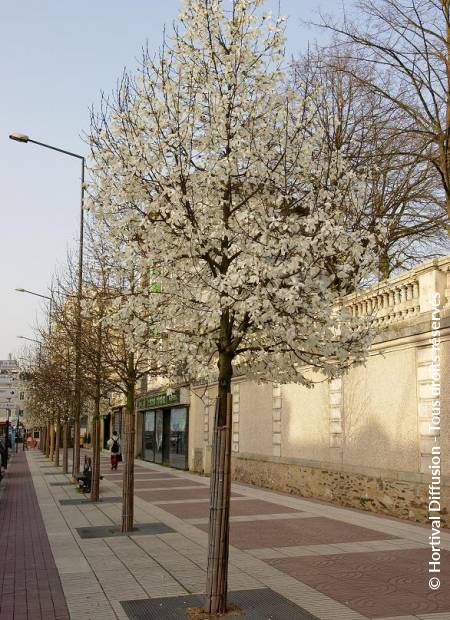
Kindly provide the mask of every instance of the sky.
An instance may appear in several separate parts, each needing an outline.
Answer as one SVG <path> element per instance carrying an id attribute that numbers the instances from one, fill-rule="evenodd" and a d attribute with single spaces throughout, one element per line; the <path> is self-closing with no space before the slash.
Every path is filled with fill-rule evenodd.
<path id="1" fill-rule="evenodd" d="M 22 132 L 36 140 L 83 155 L 87 153 L 82 134 L 89 129 L 89 109 L 98 107 L 101 92 L 110 93 L 125 67 L 131 70 L 136 67 L 142 46 L 147 42 L 150 50 L 157 50 L 161 42 L 164 25 L 170 26 L 180 9 L 180 0 L 81 0 L 74 2 L 55 0 L 6 0 L 0 4 L 0 65 L 3 86 L 0 107 L 0 359 L 6 359 L 9 353 L 19 357 L 23 354 L 23 342 L 17 336 L 36 338 L 34 327 L 44 319 L 47 309 L 45 301 L 27 294 L 15 292 L 15 288 L 22 288 L 48 295 L 54 271 L 63 267 L 69 249 L 76 246 L 79 222 L 80 184 L 80 161 L 29 143 L 21 144 L 7 139 L 11 132 Z M 287 28 L 287 50 L 293 55 L 307 48 L 308 41 L 320 40 L 324 35 L 305 24 L 316 16 L 319 9 L 332 12 L 337 3 L 333 0 L 266 0 L 267 9 L 277 12 L 279 1 L 282 14 L 289 17 Z"/>

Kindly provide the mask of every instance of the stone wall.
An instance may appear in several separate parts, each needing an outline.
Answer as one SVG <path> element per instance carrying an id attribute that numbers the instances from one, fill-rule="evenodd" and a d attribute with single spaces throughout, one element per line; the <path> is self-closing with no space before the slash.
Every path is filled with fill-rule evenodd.
<path id="1" fill-rule="evenodd" d="M 412 480 L 390 478 L 385 475 L 371 475 L 329 468 L 307 466 L 295 463 L 287 463 L 263 460 L 259 458 L 249 458 L 232 456 L 232 474 L 234 480 L 296 495 L 328 501 L 344 506 L 376 512 L 424 523 L 428 521 L 428 483 L 406 473 L 402 475 Z M 441 519 L 443 527 L 450 527 L 450 481 L 446 480 L 442 486 Z"/>
<path id="2" fill-rule="evenodd" d="M 255 383 L 242 374 L 235 376 L 232 385 L 232 456 L 235 479 L 272 489 L 333 502 L 338 504 L 422 522 L 427 519 L 430 466 L 433 446 L 440 445 L 443 482 L 442 517 L 449 526 L 450 474 L 450 306 L 450 256 L 437 260 L 429 261 L 399 276 L 380 283 L 364 292 L 348 296 L 345 303 L 354 316 L 371 315 L 379 330 L 363 366 L 353 367 L 340 378 L 330 381 L 312 368 L 301 369 L 314 384 L 313 390 L 298 384 Z M 212 433 L 217 384 L 192 387 L 189 427 L 189 466 L 191 470 L 208 474 L 210 470 Z M 432 387 L 432 299 L 435 292 L 440 294 L 441 322 L 440 338 L 441 402 L 441 427 L 439 432 L 430 425 L 434 399 Z"/>

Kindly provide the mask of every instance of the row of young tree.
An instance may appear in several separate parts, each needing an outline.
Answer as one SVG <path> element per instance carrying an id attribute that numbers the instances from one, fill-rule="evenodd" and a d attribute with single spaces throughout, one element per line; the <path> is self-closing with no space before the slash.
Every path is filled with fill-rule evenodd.
<path id="1" fill-rule="evenodd" d="M 126 405 L 122 530 L 128 531 L 133 527 L 134 399 L 136 382 L 140 376 L 163 377 L 168 385 L 217 383 L 218 389 L 214 428 L 205 611 L 211 614 L 226 611 L 230 497 L 231 381 L 236 368 L 259 381 L 310 383 L 304 368 L 313 368 L 329 379 L 340 375 L 352 364 L 363 363 L 374 332 L 368 319 L 352 317 L 345 309 L 345 296 L 374 278 L 381 278 L 445 250 L 449 203 L 450 73 L 450 26 L 447 0 L 374 0 L 360 3 L 359 10 L 371 18 L 366 32 L 346 22 L 341 27 L 326 19 L 322 25 L 333 30 L 333 43 L 288 63 L 285 50 L 284 19 L 264 13 L 263 0 L 187 0 L 170 36 L 155 57 L 144 51 L 138 75 L 124 74 L 116 91 L 93 115 L 88 140 L 91 152 L 88 212 L 90 223 L 84 272 L 81 350 L 84 412 L 89 406 L 93 421 L 93 470 L 92 499 L 98 499 L 100 450 L 99 418 L 111 392 L 122 392 Z M 59 296 L 41 357 L 30 368 L 29 408 L 37 425 L 56 424 L 66 438 L 73 410 L 76 321 L 71 269 L 58 283 Z M 80 469 L 75 448 L 73 475 Z M 67 470 L 66 447 L 62 465 Z"/>

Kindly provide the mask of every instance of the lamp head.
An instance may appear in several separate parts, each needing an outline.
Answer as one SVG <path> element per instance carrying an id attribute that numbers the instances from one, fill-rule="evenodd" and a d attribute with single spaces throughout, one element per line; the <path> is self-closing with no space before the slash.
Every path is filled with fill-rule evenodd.
<path id="1" fill-rule="evenodd" d="M 12 140 L 20 142 L 27 143 L 29 140 L 29 136 L 27 135 L 15 132 L 11 134 L 10 133 L 9 138 Z"/>
<path id="2" fill-rule="evenodd" d="M 20 292 L 25 292 L 25 289 L 21 288 L 16 288 L 15 291 Z"/>

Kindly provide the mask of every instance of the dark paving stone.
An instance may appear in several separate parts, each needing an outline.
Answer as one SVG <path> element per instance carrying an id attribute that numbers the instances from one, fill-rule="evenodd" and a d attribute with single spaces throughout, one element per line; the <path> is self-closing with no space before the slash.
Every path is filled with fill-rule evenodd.
<path id="1" fill-rule="evenodd" d="M 176 480 L 178 478 L 168 473 L 166 474 L 157 474 L 140 472 L 136 473 L 135 471 L 135 479 L 144 479 L 157 480 L 162 478 L 166 479 L 167 478 Z M 111 473 L 107 473 L 103 474 L 104 478 L 112 481 L 116 480 L 121 481 L 123 477 L 123 473 L 119 472 L 118 474 Z M 184 478 L 182 482 L 185 482 Z"/>
<path id="2" fill-rule="evenodd" d="M 264 521 L 258 521 L 256 526 L 254 522 L 236 522 L 231 524 L 230 533 L 230 543 L 240 549 L 321 544 L 345 542 L 361 542 L 365 540 L 384 540 L 398 538 L 383 533 L 324 517 L 312 517 L 303 519 L 276 519 Z M 208 531 L 208 525 L 199 525 L 195 527 Z"/>
<path id="3" fill-rule="evenodd" d="M 116 526 L 97 526 L 77 528 L 77 532 L 82 539 L 102 538 L 132 535 L 130 536 L 143 535 L 154 535 L 175 532 L 172 528 L 161 522 L 154 522 L 156 523 L 140 524 L 136 524 L 136 525 L 132 532 L 124 533 L 119 530 Z"/>
<path id="4" fill-rule="evenodd" d="M 50 482 L 49 485 L 52 486 L 74 486 L 74 484 L 72 482 L 68 481 L 63 481 L 59 482 Z"/>
<path id="5" fill-rule="evenodd" d="M 49 468 L 60 469 L 60 466 L 56 466 L 53 464 L 47 463 L 49 464 L 43 464 L 39 466 L 42 468 Z"/>
<path id="6" fill-rule="evenodd" d="M 231 501 L 231 516 L 259 515 L 266 514 L 289 513 L 297 513 L 302 511 L 257 499 L 245 499 L 247 500 Z M 182 519 L 188 519 L 207 518 L 209 515 L 209 504 L 206 502 L 190 502 L 179 504 L 167 504 L 159 503 L 159 506 L 164 510 Z"/>
<path id="7" fill-rule="evenodd" d="M 71 506 L 87 504 L 86 505 L 92 504 L 103 503 L 118 503 L 122 502 L 122 497 L 113 497 L 108 497 L 100 498 L 98 501 L 94 502 L 86 498 L 63 499 L 59 500 L 61 505 Z"/>
<path id="8" fill-rule="evenodd" d="M 171 489 L 156 491 L 137 491 L 136 495 L 146 501 L 153 502 L 161 502 L 174 500 L 195 499 L 207 499 L 209 496 L 209 487 L 201 487 L 203 488 L 185 489 L 181 489 L 171 490 Z M 232 493 L 232 496 L 241 496 L 236 493 Z"/>
<path id="9" fill-rule="evenodd" d="M 372 618 L 422 615 L 437 612 L 446 612 L 450 618 L 450 555 L 449 551 L 441 551 L 441 572 L 438 576 L 442 583 L 440 590 L 432 591 L 429 587 L 428 563 L 431 558 L 430 549 L 391 551 L 362 553 L 269 560 L 269 564 L 340 602 L 363 615 Z"/>
<path id="10" fill-rule="evenodd" d="M 287 599 L 268 588 L 229 592 L 228 601 L 240 608 L 245 610 L 245 615 L 227 615 L 225 620 L 267 620 L 318 620 L 318 619 Z M 130 620 L 187 620 L 185 609 L 191 607 L 201 607 L 204 603 L 204 597 L 200 595 L 186 595 L 173 597 L 135 600 L 121 602 L 122 607 Z"/>
<path id="11" fill-rule="evenodd" d="M 160 479 L 156 480 L 152 479 L 141 479 L 135 480 L 134 487 L 135 485 L 135 489 L 169 488 L 174 487 L 178 487 L 183 488 L 189 486 L 200 488 L 204 488 L 209 489 L 209 486 L 205 486 L 205 485 L 198 482 L 193 482 L 174 478 L 169 480 Z"/>
<path id="12" fill-rule="evenodd" d="M 60 471 L 55 471 L 53 472 L 44 472 L 40 475 L 46 476 L 55 475 L 67 475 L 62 473 L 64 472 Z"/>

